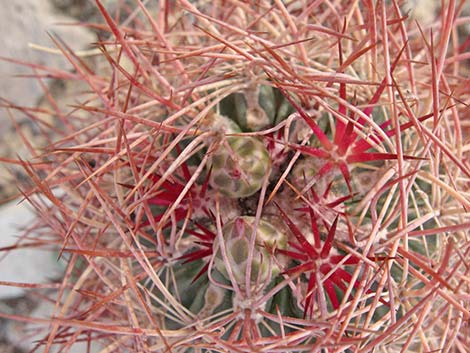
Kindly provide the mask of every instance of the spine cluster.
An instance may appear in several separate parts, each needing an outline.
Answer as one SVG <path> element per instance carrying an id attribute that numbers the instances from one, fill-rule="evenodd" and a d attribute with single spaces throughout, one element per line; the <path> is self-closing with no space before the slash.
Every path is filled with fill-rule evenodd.
<path id="1" fill-rule="evenodd" d="M 468 340 L 468 323 L 470 196 L 468 81 L 464 73 L 469 43 L 459 36 L 468 22 L 454 0 L 443 4 L 441 18 L 425 29 L 406 18 L 397 1 L 332 2 L 278 1 L 191 1 L 161 2 L 153 8 L 138 0 L 133 11 L 111 13 L 97 0 L 97 6 L 105 22 L 97 27 L 108 36 L 98 42 L 96 69 L 56 41 L 76 70 L 72 73 L 46 71 L 48 75 L 77 80 L 87 87 L 69 111 L 62 113 L 50 94 L 50 108 L 26 111 L 41 124 L 40 114 L 47 113 L 60 122 L 59 139 L 29 164 L 21 162 L 34 184 L 24 195 L 40 194 L 51 201 L 51 207 L 32 201 L 43 218 L 40 228 L 50 229 L 69 267 L 55 299 L 61 308 L 44 342 L 61 345 L 65 337 L 96 339 L 112 351 L 171 352 L 278 352 L 464 351 Z M 53 188 L 66 190 L 56 197 Z"/>

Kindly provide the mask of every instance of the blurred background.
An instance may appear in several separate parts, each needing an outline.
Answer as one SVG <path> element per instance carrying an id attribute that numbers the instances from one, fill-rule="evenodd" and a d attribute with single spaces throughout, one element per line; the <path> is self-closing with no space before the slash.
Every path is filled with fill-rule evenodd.
<path id="1" fill-rule="evenodd" d="M 41 47 L 54 49 L 54 44 L 48 35 L 55 34 L 75 50 L 86 49 L 88 44 L 96 40 L 96 35 L 83 27 L 64 25 L 83 20 L 91 20 L 98 16 L 94 2 L 89 0 L 0 0 L 0 57 L 68 70 L 72 69 L 61 56 L 51 51 L 46 51 Z M 47 282 L 58 276 L 64 268 L 48 253 L 41 253 L 31 250 L 23 249 L 6 255 L 4 251 L 0 252 L 0 281 L 31 282 Z M 7 169 L 0 162 L 0 249 L 14 244 L 21 233 L 20 229 L 32 221 L 33 215 L 25 203 L 19 203 L 19 199 L 10 200 L 17 192 L 14 180 L 24 178 L 21 172 Z M 18 76 L 32 74 L 32 69 L 7 60 L 0 60 L 0 103 L 3 107 L 7 104 L 26 106 L 34 106 L 40 103 L 44 92 L 40 85 L 33 80 Z M 36 127 L 12 109 L 0 108 L 0 156 L 14 158 L 18 156 L 27 158 L 28 154 L 11 121 L 12 116 L 28 137 L 32 139 L 38 134 Z M 51 303 L 41 303 L 40 299 L 16 287 L 0 286 L 0 312 L 10 314 L 41 317 L 51 310 Z M 30 330 L 25 335 L 24 324 L 0 319 L 0 353 L 20 353 L 29 351 L 34 346 L 33 341 L 39 338 L 34 336 L 34 330 Z M 67 90 L 57 82 L 45 81 L 46 85 L 53 85 L 56 91 Z M 79 348 L 76 352 L 86 351 Z"/>

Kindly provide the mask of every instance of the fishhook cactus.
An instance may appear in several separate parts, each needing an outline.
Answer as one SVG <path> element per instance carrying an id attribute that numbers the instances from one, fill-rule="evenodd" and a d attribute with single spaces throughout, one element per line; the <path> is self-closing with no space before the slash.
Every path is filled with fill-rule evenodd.
<path id="1" fill-rule="evenodd" d="M 40 298 L 51 296 L 57 307 L 38 342 L 48 353 L 54 344 L 65 350 L 78 341 L 96 341 L 104 351 L 123 352 L 225 353 L 238 352 L 464 352 L 468 345 L 470 242 L 470 155 L 467 64 L 470 42 L 464 38 L 468 17 L 462 16 L 464 2 L 445 1 L 435 21 L 421 26 L 407 18 L 398 1 L 186 1 L 135 1 L 110 13 L 100 0 L 95 0 L 105 23 L 86 26 L 101 30 L 95 49 L 97 67 L 56 39 L 56 44 L 75 69 L 71 73 L 30 65 L 38 78 L 53 77 L 87 85 L 62 112 L 50 91 L 45 96 L 50 105 L 32 109 L 4 103 L 10 110 L 16 110 L 58 135 L 49 148 L 34 149 L 24 133 L 20 133 L 33 157 L 31 161 L 4 159 L 24 168 L 32 183 L 22 186 L 22 194 L 38 211 L 37 234 L 27 234 L 25 246 L 56 247 L 68 265 L 63 279 L 51 285 L 33 285 Z M 54 127 L 46 121 L 44 114 L 59 123 Z M 56 196 L 55 187 L 67 191 Z"/>

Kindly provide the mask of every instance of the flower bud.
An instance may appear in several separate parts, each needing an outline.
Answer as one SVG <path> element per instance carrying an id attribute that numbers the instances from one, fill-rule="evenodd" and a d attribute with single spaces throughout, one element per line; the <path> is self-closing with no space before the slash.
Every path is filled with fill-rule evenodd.
<path id="1" fill-rule="evenodd" d="M 219 148 L 212 157 L 210 162 L 211 172 L 210 183 L 212 187 L 218 190 L 225 195 L 233 198 L 250 196 L 257 192 L 261 187 L 266 174 L 270 174 L 271 164 L 269 154 L 264 144 L 254 137 L 246 137 L 239 136 L 235 137 L 228 137 L 227 140 L 230 148 L 226 148 L 226 144 L 221 144 Z"/>
<path id="2" fill-rule="evenodd" d="M 255 217 L 241 216 L 231 221 L 224 226 L 222 231 L 224 240 L 224 244 L 213 243 L 216 248 L 217 253 L 214 261 L 216 269 L 226 278 L 230 279 L 227 269 L 229 265 L 237 283 L 241 285 L 245 285 L 245 276 L 247 269 L 249 258 L 250 241 L 254 230 Z M 285 233 L 282 233 L 270 223 L 262 219 L 258 223 L 256 230 L 255 246 L 252 252 L 251 265 L 251 272 L 250 279 L 252 283 L 264 283 L 274 276 L 278 274 L 280 270 L 273 256 L 273 248 L 285 249 L 287 246 L 287 238 Z M 223 260 L 219 246 L 224 246 L 228 263 Z"/>

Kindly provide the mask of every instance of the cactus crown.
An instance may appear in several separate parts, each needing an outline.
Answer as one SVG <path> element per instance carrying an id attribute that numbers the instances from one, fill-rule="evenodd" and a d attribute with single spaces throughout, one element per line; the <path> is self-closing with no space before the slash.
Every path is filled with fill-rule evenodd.
<path id="1" fill-rule="evenodd" d="M 95 71 L 65 47 L 61 48 L 77 69 L 68 76 L 86 83 L 94 94 L 67 115 L 60 113 L 62 138 L 42 155 L 48 163 L 23 164 L 36 186 L 27 194 L 40 193 L 53 202 L 46 212 L 39 203 L 35 205 L 63 245 L 62 254 L 70 254 L 68 272 L 57 298 L 61 316 L 44 342 L 61 344 L 63 337 L 89 336 L 121 351 L 186 352 L 365 352 L 401 344 L 402 351 L 450 350 L 463 344 L 464 319 L 468 319 L 468 216 L 469 202 L 468 129 L 468 90 L 464 90 L 460 52 L 469 46 L 467 42 L 447 48 L 448 39 L 458 34 L 457 9 L 453 0 L 442 11 L 447 14 L 430 37 L 407 20 L 396 1 L 321 3 L 318 7 L 300 1 L 280 2 L 175 1 L 179 6 L 156 5 L 157 12 L 138 1 L 136 14 L 111 13 L 97 0 L 110 39 L 100 41 L 101 67 Z M 50 190 L 58 185 L 67 192 L 58 198 Z M 93 155 L 94 165 L 85 162 Z"/>

